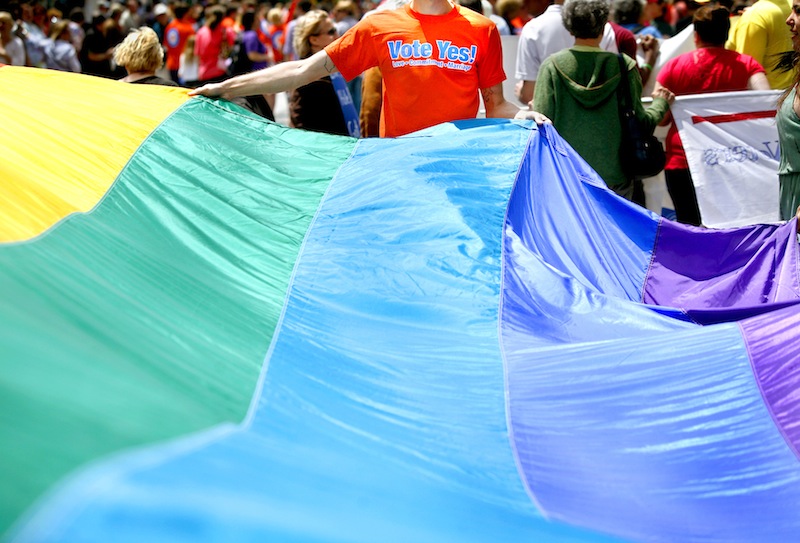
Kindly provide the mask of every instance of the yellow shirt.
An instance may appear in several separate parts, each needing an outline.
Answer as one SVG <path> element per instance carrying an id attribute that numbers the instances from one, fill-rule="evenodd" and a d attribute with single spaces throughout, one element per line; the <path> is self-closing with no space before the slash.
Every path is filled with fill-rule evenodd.
<path id="1" fill-rule="evenodd" d="M 775 66 L 781 53 L 792 51 L 791 33 L 785 22 L 791 11 L 791 0 L 759 0 L 742 15 L 731 28 L 726 48 L 754 57 L 765 69 L 768 80 L 772 89 L 784 89 L 791 86 L 794 76 L 793 71 L 784 72 L 776 71 Z"/>

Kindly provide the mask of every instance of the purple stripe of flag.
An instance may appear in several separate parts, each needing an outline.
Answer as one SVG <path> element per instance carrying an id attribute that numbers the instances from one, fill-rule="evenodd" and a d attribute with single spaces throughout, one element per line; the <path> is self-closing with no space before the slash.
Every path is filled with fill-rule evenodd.
<path id="1" fill-rule="evenodd" d="M 795 220 L 781 225 L 755 225 L 751 227 L 723 230 L 702 229 L 664 220 L 660 226 L 650 266 L 643 290 L 643 302 L 651 304 L 693 310 L 727 311 L 798 300 L 798 246 L 795 230 Z"/>
<path id="2" fill-rule="evenodd" d="M 757 382 L 773 419 L 796 455 L 800 458 L 800 336 L 797 332 L 800 322 L 800 307 L 794 306 L 741 321 L 740 326 L 744 336 Z"/>

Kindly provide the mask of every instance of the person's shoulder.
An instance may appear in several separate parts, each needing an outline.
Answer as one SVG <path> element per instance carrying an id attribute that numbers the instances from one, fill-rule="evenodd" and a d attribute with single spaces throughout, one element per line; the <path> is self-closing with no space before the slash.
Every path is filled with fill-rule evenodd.
<path id="1" fill-rule="evenodd" d="M 688 51 L 677 55 L 667 60 L 663 65 L 662 70 L 668 68 L 666 67 L 674 68 L 675 66 L 689 62 L 695 57 L 700 49 L 696 49 L 694 50 Z"/>
<path id="2" fill-rule="evenodd" d="M 574 52 L 570 48 L 566 48 L 554 53 L 553 54 L 549 56 L 555 59 L 556 58 L 570 58 L 574 56 Z"/>
<path id="3" fill-rule="evenodd" d="M 749 62 L 750 59 L 755 60 L 751 56 L 737 51 L 732 49 L 722 48 L 715 48 L 714 54 L 717 59 L 738 61 L 745 62 Z"/>
<path id="4" fill-rule="evenodd" d="M 162 78 L 158 76 L 153 75 L 136 80 L 130 82 L 133 84 L 148 85 L 153 85 L 173 87 L 179 87 L 179 85 L 173 81 Z"/>
<path id="5" fill-rule="evenodd" d="M 361 30 L 374 27 L 390 28 L 400 20 L 403 20 L 408 18 L 404 5 L 401 5 L 395 8 L 391 8 L 377 9 L 370 12 L 359 20 L 352 28 L 357 28 Z"/>
<path id="6" fill-rule="evenodd" d="M 535 27 L 535 21 L 539 18 L 533 18 L 524 24 L 522 28 L 519 33 L 520 36 L 525 36 L 531 32 Z"/>
<path id="7" fill-rule="evenodd" d="M 599 49 L 595 49 L 590 51 L 575 51 L 572 49 L 568 49 L 560 53 L 566 53 L 563 60 L 573 62 L 577 65 L 585 65 L 592 64 L 600 68 L 601 72 L 609 76 L 619 74 L 620 54 L 628 72 L 631 72 L 638 68 L 637 60 L 627 55 Z"/>
<path id="8" fill-rule="evenodd" d="M 550 55 L 543 61 L 540 69 L 545 67 L 545 65 L 550 65 L 557 66 L 566 62 L 574 62 L 575 58 L 574 52 L 570 48 L 566 48 L 559 51 Z"/>
<path id="9" fill-rule="evenodd" d="M 684 65 L 691 62 L 695 51 L 690 51 L 676 56 L 666 61 L 658 73 L 657 80 L 661 81 L 663 77 L 672 76 L 670 77 L 678 76 L 685 71 Z"/>
<path id="10" fill-rule="evenodd" d="M 537 25 L 548 24 L 554 24 L 555 22 L 562 23 L 562 5 L 558 4 L 551 4 L 543 12 L 526 23 L 526 25 L 536 22 Z"/>
<path id="11" fill-rule="evenodd" d="M 725 50 L 729 53 L 732 53 L 731 57 L 737 59 L 735 60 L 745 65 L 752 73 L 765 72 L 765 68 L 753 57 L 749 55 L 730 50 Z"/>
<path id="12" fill-rule="evenodd" d="M 773 13 L 777 12 L 784 13 L 788 13 L 791 9 L 791 3 L 784 0 L 766 0 L 766 1 L 754 3 L 749 9 L 745 10 L 745 12 L 753 10 L 756 14 L 760 11 Z M 753 9 L 757 7 L 759 9 Z"/>
<path id="13" fill-rule="evenodd" d="M 765 20 L 783 13 L 781 7 L 777 4 L 768 0 L 757 2 L 745 10 L 740 17 L 736 26 L 745 27 L 756 24 L 763 25 Z"/>
<path id="14" fill-rule="evenodd" d="M 619 39 L 630 40 L 636 40 L 634 33 L 620 25 L 612 21 L 608 21 L 608 25 Z"/>
<path id="15" fill-rule="evenodd" d="M 455 8 L 461 16 L 468 20 L 473 26 L 488 27 L 496 27 L 495 23 L 483 15 L 472 10 L 456 4 Z"/>
<path id="16" fill-rule="evenodd" d="M 367 12 L 363 15 L 361 19 L 362 21 L 367 18 L 375 15 L 381 13 L 389 11 L 394 11 L 404 7 L 405 5 L 410 4 L 411 0 L 384 0 L 374 9 Z"/>
<path id="17" fill-rule="evenodd" d="M 543 23 L 542 13 L 538 18 L 537 16 L 524 24 L 520 33 L 520 39 L 531 39 L 537 35 Z"/>
<path id="18" fill-rule="evenodd" d="M 538 74 L 537 79 L 544 79 L 545 75 L 559 72 L 559 63 L 564 61 L 564 54 L 567 50 L 563 50 L 549 56 L 541 61 Z"/>

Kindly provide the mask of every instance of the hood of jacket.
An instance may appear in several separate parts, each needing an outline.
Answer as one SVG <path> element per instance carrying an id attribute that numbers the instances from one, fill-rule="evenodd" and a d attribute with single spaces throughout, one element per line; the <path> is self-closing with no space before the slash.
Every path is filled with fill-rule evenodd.
<path id="1" fill-rule="evenodd" d="M 567 49 L 553 57 L 554 64 L 557 73 L 573 98 L 586 108 L 590 109 L 606 101 L 610 96 L 616 92 L 620 79 L 619 61 L 617 55 L 609 52 L 598 50 L 591 50 L 587 51 L 572 49 Z"/>

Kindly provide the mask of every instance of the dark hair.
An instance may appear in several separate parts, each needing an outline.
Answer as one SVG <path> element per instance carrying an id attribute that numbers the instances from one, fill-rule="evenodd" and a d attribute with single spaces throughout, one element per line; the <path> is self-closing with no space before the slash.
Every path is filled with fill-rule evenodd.
<path id="1" fill-rule="evenodd" d="M 482 4 L 481 0 L 460 0 L 460 4 L 461 6 L 472 10 L 478 13 L 483 14 Z"/>
<path id="2" fill-rule="evenodd" d="M 703 6 L 696 11 L 693 16 L 694 29 L 701 41 L 707 44 L 718 46 L 723 46 L 727 40 L 730 27 L 730 13 L 727 8 L 720 6 Z"/>
<path id="3" fill-rule="evenodd" d="M 181 3 L 173 6 L 173 12 L 176 19 L 180 20 L 188 13 L 190 8 L 188 4 Z"/>
<path id="4" fill-rule="evenodd" d="M 6 3 L 5 8 L 0 7 L 0 11 L 5 11 L 9 12 L 13 20 L 17 20 L 21 18 L 21 7 L 20 3 L 16 0 L 12 0 Z"/>
<path id="5" fill-rule="evenodd" d="M 206 23 L 211 30 L 215 30 L 221 23 L 225 16 L 225 11 L 223 7 L 218 5 L 214 5 L 208 8 L 207 8 L 205 13 Z"/>
<path id="6" fill-rule="evenodd" d="M 241 16 L 241 26 L 243 31 L 247 31 L 251 30 L 256 19 L 256 13 L 253 11 L 244 11 Z"/>
<path id="7" fill-rule="evenodd" d="M 621 25 L 638 24 L 643 8 L 641 0 L 614 0 L 613 5 L 614 21 Z"/>
<path id="8" fill-rule="evenodd" d="M 568 0 L 562 9 L 562 19 L 564 26 L 575 38 L 582 39 L 592 39 L 602 35 L 606 24 L 608 20 L 609 10 L 609 3 L 605 0 Z"/>

